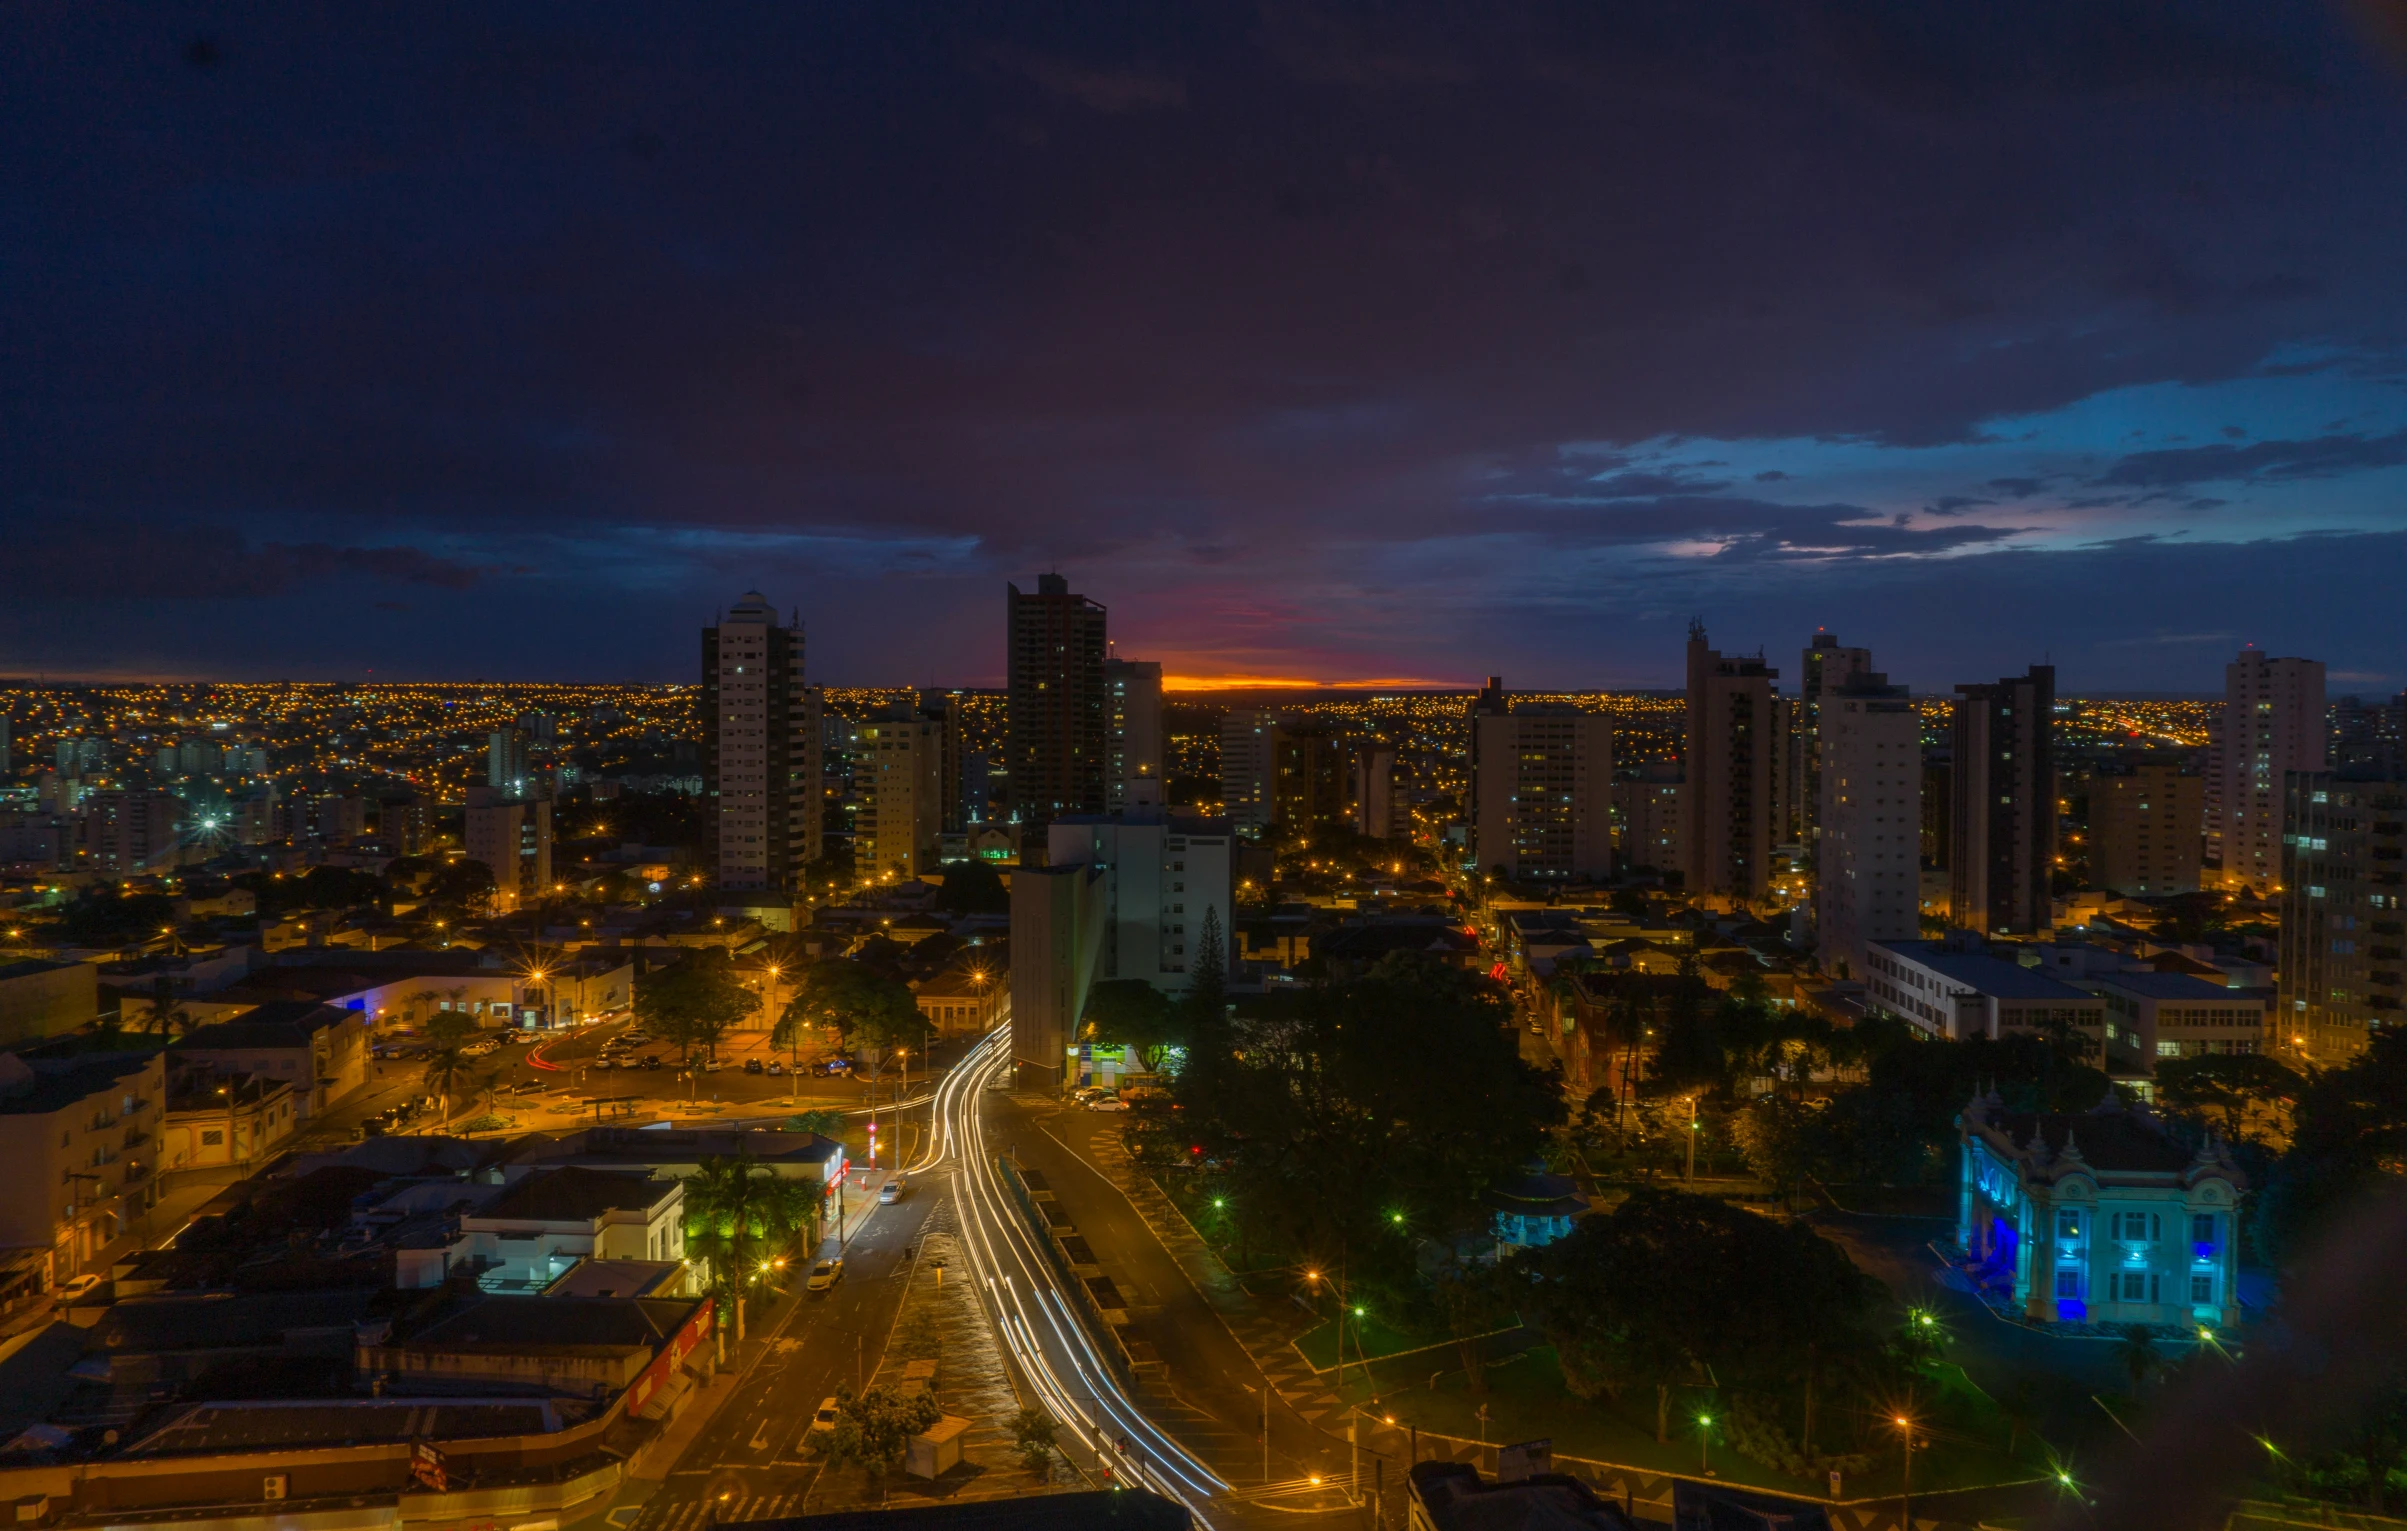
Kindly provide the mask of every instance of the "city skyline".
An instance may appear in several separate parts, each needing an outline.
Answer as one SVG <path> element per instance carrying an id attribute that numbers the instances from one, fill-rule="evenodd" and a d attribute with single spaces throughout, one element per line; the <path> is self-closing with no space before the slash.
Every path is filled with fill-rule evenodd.
<path id="1" fill-rule="evenodd" d="M 2048 659 L 2073 689 L 2207 692 L 2240 643 L 2326 658 L 2336 692 L 2398 690 L 2407 626 L 2380 573 L 2407 558 L 2407 308 L 2384 250 L 2407 247 L 2399 62 L 2337 10 L 2164 12 L 2062 5 L 1927 20 L 1777 7 L 1595 18 L 1391 8 L 1372 21 L 1275 6 L 1256 19 L 957 13 L 908 29 L 850 12 L 699 14 L 665 38 L 643 21 L 565 12 L 455 15 L 432 27 L 264 10 L 233 24 L 101 8 L 11 13 L 0 75 L 1 298 L 0 513 L 0 669 L 20 674 L 678 680 L 697 616 L 757 583 L 812 624 L 827 673 L 883 683 L 1000 684 L 993 629 L 1005 582 L 1058 568 L 1111 608 L 1120 648 L 1181 676 L 1476 684 L 1496 670 L 1545 686 L 1672 686 L 1692 615 L 1732 647 L 1782 652 L 1819 625 L 1871 646 L 1918 692 Z"/>

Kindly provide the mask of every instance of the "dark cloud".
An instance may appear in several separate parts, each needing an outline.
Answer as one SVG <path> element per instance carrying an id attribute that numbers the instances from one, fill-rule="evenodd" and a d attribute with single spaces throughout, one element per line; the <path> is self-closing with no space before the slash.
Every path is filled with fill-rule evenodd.
<path id="1" fill-rule="evenodd" d="M 2213 482 L 2317 479 L 2407 464 L 2407 429 L 2383 435 L 2332 435 L 2302 440 L 2267 440 L 2243 446 L 2218 445 L 2130 454 L 2119 460 L 2095 482 L 2110 486 L 2163 487 Z"/>
<path id="2" fill-rule="evenodd" d="M 1954 515 L 1970 508 L 1994 504 L 1991 499 L 1958 495 L 1941 496 L 1924 507 L 1927 513 L 1945 516 Z"/>
<path id="3" fill-rule="evenodd" d="M 1728 540 L 1693 577 L 1831 582 L 1836 568 L 1997 546 L 1996 527 L 1899 528 L 1894 515 L 2003 468 L 1980 492 L 2028 500 L 2064 459 L 2050 440 L 1862 509 L 1811 483 L 1806 451 L 1750 478 L 1817 503 L 1799 508 L 1734 495 L 1677 444 L 1778 439 L 1989 446 L 1996 423 L 2134 386 L 2380 372 L 2407 332 L 2391 251 L 2407 247 L 2407 109 L 2346 28 L 2312 7 L 2087 0 L 1938 8 L 1905 0 L 1333 5 L 744 8 L 680 14 L 437 3 L 426 9 L 247 7 L 238 28 L 123 3 L 0 10 L 0 546 L 0 590 L 46 602 L 88 580 L 123 641 L 192 660 L 274 664 L 226 624 L 197 633 L 153 612 L 174 594 L 257 600 L 264 625 L 304 598 L 407 584 L 415 610 L 366 618 L 380 668 L 496 674 L 503 642 L 535 668 L 686 673 L 695 613 L 758 578 L 815 614 L 814 652 L 833 672 L 992 675 L 998 581 L 1058 561 L 1114 604 L 1115 627 L 1166 648 L 1206 641 L 1229 606 L 1303 614 L 1374 569 L 1400 602 L 1512 608 L 1509 566 L 1465 575 L 1430 550 L 1543 524 L 1577 551 L 1688 537 Z M 2214 476 L 2163 451 L 2126 457 L 2097 489 L 2163 490 Z M 501 591 L 559 616 L 500 637 L 471 613 Z M 2251 460 L 2260 483 L 2353 470 L 2334 457 Z M 1954 558 L 1946 582 L 1978 601 L 1995 559 Z M 2221 398 L 2176 427 L 2202 440 L 2233 414 Z M 579 602 L 614 613 L 606 647 L 568 613 Z M 56 642 L 57 623 L 26 625 L 16 653 Z M 1466 616 L 1458 641 L 1505 641 Z M 2368 446 L 2397 422 L 2359 415 Z"/>

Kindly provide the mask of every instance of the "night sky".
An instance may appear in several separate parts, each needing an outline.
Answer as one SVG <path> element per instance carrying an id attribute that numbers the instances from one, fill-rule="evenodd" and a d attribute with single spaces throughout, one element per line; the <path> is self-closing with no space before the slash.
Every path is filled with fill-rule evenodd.
<path id="1" fill-rule="evenodd" d="M 201 8 L 17 3 L 0 9 L 0 673 L 280 678 L 692 679 L 700 624 L 749 586 L 805 616 L 814 677 L 840 684 L 999 681 L 1005 582 L 1056 567 L 1109 608 L 1120 650 L 1186 675 L 1605 686 L 1677 683 L 1685 620 L 1783 667 L 1819 623 L 1922 689 L 2053 661 L 2067 691 L 2211 689 L 2241 642 L 2327 659 L 2335 692 L 2407 684 L 2407 73 L 2368 13 L 2280 1 L 1463 5 L 515 4 Z"/>

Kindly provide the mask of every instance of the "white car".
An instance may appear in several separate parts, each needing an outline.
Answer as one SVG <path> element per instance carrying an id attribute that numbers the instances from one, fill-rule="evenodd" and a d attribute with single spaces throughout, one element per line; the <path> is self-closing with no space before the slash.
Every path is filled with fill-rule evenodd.
<path id="1" fill-rule="evenodd" d="M 829 1291 L 842 1279 L 844 1263 L 841 1257 L 820 1261 L 813 1267 L 806 1281 L 806 1291 L 813 1293 L 823 1293 Z"/>
<path id="2" fill-rule="evenodd" d="M 838 1419 L 838 1400 L 832 1395 L 823 1400 L 814 1414 L 805 1436 L 814 1433 L 832 1431 Z"/>
<path id="3" fill-rule="evenodd" d="M 61 1305 L 70 1304 L 92 1292 L 103 1283 L 104 1278 L 96 1273 L 85 1273 L 74 1277 L 57 1288 L 55 1294 L 56 1301 Z"/>
<path id="4" fill-rule="evenodd" d="M 880 1188 L 878 1198 L 880 1205 L 893 1205 L 903 1198 L 908 1188 L 906 1180 L 898 1175 L 884 1183 Z"/>

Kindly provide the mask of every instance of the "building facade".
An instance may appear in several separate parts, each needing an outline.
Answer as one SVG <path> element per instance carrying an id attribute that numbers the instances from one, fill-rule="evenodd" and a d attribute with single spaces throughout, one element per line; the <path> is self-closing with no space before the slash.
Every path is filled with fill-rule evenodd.
<path id="1" fill-rule="evenodd" d="M 1160 803 L 1164 776 L 1164 757 L 1162 723 L 1162 668 L 1159 662 L 1113 659 L 1106 660 L 1105 677 L 1108 708 L 1106 786 L 1106 811 L 1117 811 L 1134 803 Z"/>
<path id="2" fill-rule="evenodd" d="M 2407 1023 L 2407 814 L 2407 775 L 2304 772 L 2287 777 L 2280 888 L 2279 992 L 2273 1031 L 2280 1049 L 2319 1064 L 2340 1065 L 2364 1050 L 2373 1028 Z"/>
<path id="3" fill-rule="evenodd" d="M 2089 789 L 2090 882 L 2099 887 L 2134 897 L 2160 897 L 2200 890 L 2206 789 L 2202 778 L 2172 761 L 2140 761 L 2125 772 L 2094 776 Z"/>
<path id="4" fill-rule="evenodd" d="M 1608 880 L 1612 871 L 1612 728 L 1610 716 L 1569 706 L 1522 704 L 1503 711 L 1484 710 L 1474 714 L 1472 855 L 1479 871 L 1509 878 L 1562 882 Z"/>
<path id="5" fill-rule="evenodd" d="M 1906 688 L 1888 686 L 1883 676 L 1860 669 L 1816 698 L 1813 778 L 1823 797 L 1812 818 L 1819 832 L 1814 861 L 1814 902 L 1818 961 L 1824 971 L 1846 978 L 1864 974 L 1867 942 L 1913 940 L 1919 935 L 1921 746 L 1919 714 Z"/>
<path id="6" fill-rule="evenodd" d="M 0 1158 L 10 1169 L 0 1187 L 0 1248 L 49 1250 L 51 1283 L 81 1272 L 131 1225 L 155 1199 L 158 1141 L 166 1095 L 165 1053 L 152 1050 L 115 1053 L 73 1053 L 52 1057 L 0 1053 Z"/>
<path id="7" fill-rule="evenodd" d="M 703 803 L 712 820 L 709 841 L 713 879 L 721 889 L 791 893 L 803 883 L 802 869 L 820 855 L 822 808 L 818 695 L 805 681 L 805 633 L 798 619 L 781 626 L 764 595 L 749 591 L 702 635 L 700 710 L 703 727 Z"/>
<path id="8" fill-rule="evenodd" d="M 542 797 L 505 797 L 492 787 L 471 787 L 463 817 L 463 847 L 467 858 L 484 864 L 492 873 L 496 884 L 494 911 L 505 914 L 529 907 L 543 899 L 553 887 L 551 801 Z"/>
<path id="9" fill-rule="evenodd" d="M 1993 1092 L 1969 1103 L 1960 1116 L 1959 1251 L 1975 1265 L 1975 1279 L 2038 1321 L 2228 1327 L 2240 1321 L 2237 1218 L 2247 1182 L 2224 1148 L 2210 1139 L 2193 1154 L 2176 1143 L 2148 1113 L 2126 1109 L 2113 1094 L 2086 1115 L 2011 1113 Z"/>
<path id="10" fill-rule="evenodd" d="M 1272 822 L 1276 814 L 1277 755 L 1280 730 L 1276 714 L 1263 709 L 1231 708 L 1222 717 L 1219 734 L 1219 756 L 1223 814 L 1239 829 L 1258 831 Z"/>
<path id="11" fill-rule="evenodd" d="M 2286 784 L 2291 774 L 2324 772 L 2328 762 L 2325 665 L 2317 660 L 2272 657 L 2248 648 L 2226 667 L 2226 696 L 2222 727 L 2221 877 L 2225 887 L 2245 887 L 2267 896 L 2281 886 Z"/>
<path id="12" fill-rule="evenodd" d="M 1957 1041 L 1982 1036 L 1993 1040 L 2016 1032 L 2057 1038 L 2095 1065 L 2144 1073 L 2149 1063 L 2138 1054 L 2137 1041 L 2109 1048 L 2104 1001 L 2099 996 L 2048 974 L 1990 954 L 1977 943 L 1955 936 L 1943 941 L 1867 942 L 1864 978 L 1868 1010 L 1897 1017 L 1937 1038 Z"/>
<path id="13" fill-rule="evenodd" d="M 942 786 L 945 727 L 942 717 L 930 718 L 923 711 L 898 706 L 858 726 L 853 754 L 853 790 L 859 805 L 855 820 L 855 869 L 870 878 L 908 880 L 937 869 L 945 803 Z"/>
<path id="14" fill-rule="evenodd" d="M 1070 590 L 1062 575 L 1044 574 L 1034 595 L 1007 585 L 1007 665 L 1008 669 L 1007 772 L 1012 809 L 1022 824 L 1041 825 L 1063 814 L 1093 814 L 1105 811 L 1110 754 L 1109 700 L 1106 679 L 1108 648 L 1106 607 Z"/>
<path id="15" fill-rule="evenodd" d="M 2043 664 L 1993 684 L 1958 685 L 1950 726 L 1952 805 L 1950 843 L 1950 920 L 1956 926 L 1984 934 L 2045 934 L 2052 926 L 2051 884 L 2056 846 L 2057 809 L 2054 740 L 2054 671 Z"/>
<path id="16" fill-rule="evenodd" d="M 126 877 L 149 874 L 174 867 L 178 862 L 181 800 L 166 792 L 106 791 L 91 794 L 83 804 L 92 867 L 106 876 Z"/>
<path id="17" fill-rule="evenodd" d="M 1618 855 L 1623 864 L 1666 872 L 1680 871 L 1686 864 L 1682 814 L 1686 793 L 1680 767 L 1656 763 L 1642 768 L 1638 777 L 1616 781 L 1613 790 L 1619 829 Z"/>
<path id="18" fill-rule="evenodd" d="M 1869 648 L 1841 646 L 1835 634 L 1816 632 L 1801 655 L 1798 692 L 1791 714 L 1795 785 L 1793 796 L 1799 817 L 1793 835 L 1811 851 L 1816 845 L 1822 798 L 1823 753 L 1821 715 L 1823 700 L 1873 672 Z"/>
<path id="19" fill-rule="evenodd" d="M 1370 839 L 1409 844 L 1413 838 L 1410 805 L 1395 786 L 1396 746 L 1379 740 L 1355 744 L 1351 755 L 1351 805 L 1354 831 Z"/>
<path id="20" fill-rule="evenodd" d="M 1775 725 L 1772 684 L 1778 673 L 1757 656 L 1725 656 L 1710 647 L 1702 623 L 1692 623 L 1687 648 L 1687 700 L 1684 738 L 1686 887 L 1691 892 L 1752 904 L 1765 896 L 1772 870 L 1776 762 L 1780 753 Z"/>

